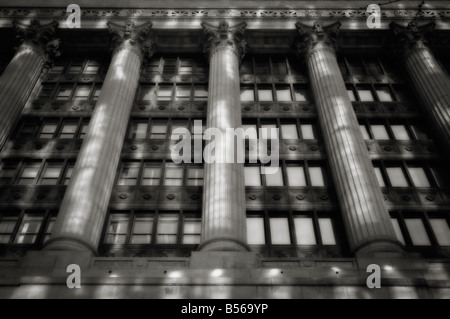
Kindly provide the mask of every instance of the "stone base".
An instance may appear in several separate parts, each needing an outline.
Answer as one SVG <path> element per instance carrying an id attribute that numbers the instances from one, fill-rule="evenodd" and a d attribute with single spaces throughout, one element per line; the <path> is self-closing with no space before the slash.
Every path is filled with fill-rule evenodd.
<path id="1" fill-rule="evenodd" d="M 204 269 L 206 268 L 210 269 L 219 268 L 258 268 L 258 260 L 256 254 L 251 252 L 222 251 L 221 252 L 213 251 L 202 251 L 200 252 L 192 252 L 189 264 L 190 268 Z"/>

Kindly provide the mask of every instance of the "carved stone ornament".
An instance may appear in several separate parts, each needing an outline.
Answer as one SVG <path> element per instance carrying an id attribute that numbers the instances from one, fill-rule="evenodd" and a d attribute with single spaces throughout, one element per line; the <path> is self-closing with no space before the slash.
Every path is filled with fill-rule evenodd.
<path id="1" fill-rule="evenodd" d="M 59 56 L 60 39 L 56 39 L 56 30 L 58 26 L 58 22 L 54 21 L 44 25 L 41 25 L 39 21 L 33 18 L 29 24 L 25 24 L 16 20 L 13 21 L 13 26 L 16 33 L 16 37 L 21 43 L 20 47 L 17 47 L 18 51 L 28 49 L 30 49 L 42 56 L 44 63 L 44 67 L 49 68 L 52 64 L 54 58 Z"/>
<path id="2" fill-rule="evenodd" d="M 338 47 L 337 39 L 339 31 L 340 22 L 336 22 L 332 24 L 324 27 L 321 21 L 315 21 L 312 28 L 299 22 L 296 23 L 300 38 L 296 43 L 296 47 L 300 53 L 308 55 L 315 50 L 320 49 L 331 49 L 334 53 Z"/>
<path id="3" fill-rule="evenodd" d="M 430 36 L 434 30 L 435 26 L 435 22 L 428 23 L 419 27 L 417 21 L 412 21 L 405 27 L 393 22 L 390 25 L 391 30 L 393 31 L 395 35 L 399 37 L 400 43 L 400 49 L 404 55 L 408 55 L 412 51 L 416 49 L 420 49 L 425 48 L 429 45 Z"/>
<path id="4" fill-rule="evenodd" d="M 230 28 L 229 22 L 225 20 L 222 20 L 217 27 L 212 25 L 205 22 L 201 24 L 205 33 L 206 37 L 204 51 L 210 58 L 217 50 L 224 49 L 231 49 L 236 55 L 240 62 L 245 55 L 246 45 L 246 41 L 244 38 L 244 34 L 246 26 L 245 22 L 240 23 Z"/>
<path id="5" fill-rule="evenodd" d="M 152 26 L 151 22 L 146 23 L 140 26 L 136 26 L 133 21 L 129 20 L 124 25 L 115 23 L 110 21 L 107 23 L 109 31 L 112 37 L 112 49 L 116 52 L 120 50 L 131 50 L 135 52 L 140 56 L 142 61 L 148 59 L 152 56 L 154 48 L 154 42 L 147 37 Z"/>

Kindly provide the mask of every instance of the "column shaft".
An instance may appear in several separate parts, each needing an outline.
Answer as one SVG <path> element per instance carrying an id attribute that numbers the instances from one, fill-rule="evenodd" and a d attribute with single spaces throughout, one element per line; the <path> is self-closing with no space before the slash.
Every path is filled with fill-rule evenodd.
<path id="1" fill-rule="evenodd" d="M 141 58 L 134 50 L 120 49 L 114 54 L 103 85 L 101 94 L 98 100 L 89 125 L 89 129 L 77 159 L 73 175 L 66 191 L 54 228 L 51 238 L 47 244 L 46 249 L 53 250 L 88 250 L 95 253 L 99 242 L 115 177 L 126 132 L 127 125 L 139 79 Z"/>

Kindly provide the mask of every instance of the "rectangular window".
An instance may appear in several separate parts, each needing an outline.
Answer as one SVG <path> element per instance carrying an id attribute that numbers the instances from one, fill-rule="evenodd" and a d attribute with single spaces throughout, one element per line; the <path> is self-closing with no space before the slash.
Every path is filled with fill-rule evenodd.
<path id="1" fill-rule="evenodd" d="M 289 229 L 288 219 L 286 218 L 276 217 L 278 218 L 270 218 L 271 243 L 275 245 L 280 244 L 290 244 L 291 242 L 289 234 L 290 234 Z"/>
<path id="2" fill-rule="evenodd" d="M 9 162 L 3 162 L 0 168 L 0 185 L 4 185 L 11 184 L 13 180 L 13 178 L 17 168 L 17 163 L 7 161 Z"/>
<path id="3" fill-rule="evenodd" d="M 377 87 L 376 90 L 378 97 L 379 100 L 383 102 L 389 102 L 393 101 L 393 98 L 390 91 L 389 87 L 385 86 L 380 86 L 382 87 Z"/>
<path id="4" fill-rule="evenodd" d="M 157 244 L 177 244 L 178 215 L 169 215 L 160 215 L 159 217 L 157 231 Z"/>
<path id="5" fill-rule="evenodd" d="M 362 134 L 364 139 L 367 140 L 371 139 L 370 138 L 370 136 L 366 127 L 364 124 L 361 124 L 359 125 L 361 133 Z"/>
<path id="6" fill-rule="evenodd" d="M 320 229 L 322 244 L 325 245 L 336 245 L 336 242 L 333 227 L 332 220 L 329 218 L 319 218 L 318 221 Z"/>
<path id="7" fill-rule="evenodd" d="M 254 101 L 255 99 L 254 95 L 254 91 L 252 88 L 246 87 L 242 87 L 244 88 L 241 88 L 240 96 L 240 100 L 244 102 L 250 101 Z"/>
<path id="8" fill-rule="evenodd" d="M 418 218 L 407 218 L 409 219 L 405 219 L 405 222 L 412 241 L 413 245 L 418 246 L 430 246 L 431 244 L 424 225 L 423 224 L 422 219 Z"/>
<path id="9" fill-rule="evenodd" d="M 144 166 L 143 171 L 142 180 L 141 184 L 144 186 L 150 186 L 159 185 L 160 181 L 161 172 L 161 168 L 160 165 L 152 163 L 145 163 Z"/>
<path id="10" fill-rule="evenodd" d="M 387 167 L 386 170 L 388 176 L 391 183 L 392 187 L 407 187 L 409 186 L 407 180 L 401 167 Z"/>
<path id="11" fill-rule="evenodd" d="M 79 134 L 79 138 L 84 139 L 84 138 L 87 133 L 89 125 L 88 123 L 82 123 L 82 126 Z"/>
<path id="12" fill-rule="evenodd" d="M 156 100 L 155 99 L 156 91 L 156 87 L 154 86 L 142 86 L 140 90 L 139 97 L 138 99 L 144 101 Z"/>
<path id="13" fill-rule="evenodd" d="M 297 139 L 299 138 L 296 124 L 282 124 L 281 127 L 281 131 L 283 139 Z"/>
<path id="14" fill-rule="evenodd" d="M 439 244 L 439 245 L 444 246 L 450 246 L 450 230 L 449 225 L 446 219 L 442 218 L 430 218 L 430 222 L 431 226 Z"/>
<path id="15" fill-rule="evenodd" d="M 203 175 L 204 173 L 203 168 L 188 167 L 188 174 L 187 185 L 190 186 L 203 186 Z"/>
<path id="16" fill-rule="evenodd" d="M 256 59 L 255 62 L 255 73 L 258 74 L 270 74 L 270 67 L 267 59 Z"/>
<path id="17" fill-rule="evenodd" d="M 365 102 L 369 102 L 374 101 L 374 98 L 372 92 L 369 88 L 358 88 L 358 92 L 360 100 L 361 101 Z"/>
<path id="18" fill-rule="evenodd" d="M 17 138 L 34 138 L 36 133 L 38 130 L 40 125 L 36 122 L 32 122 L 29 121 L 25 122 L 17 135 Z"/>
<path id="19" fill-rule="evenodd" d="M 265 174 L 266 181 L 266 185 L 269 186 L 283 186 L 284 184 L 283 180 L 282 171 L 281 169 L 278 169 L 276 173 L 270 174 Z"/>
<path id="20" fill-rule="evenodd" d="M 18 179 L 18 184 L 23 185 L 35 184 L 34 183 L 38 174 L 41 163 L 40 162 L 36 162 L 34 163 L 28 163 L 24 164 L 22 171 Z"/>
<path id="21" fill-rule="evenodd" d="M 78 123 L 73 121 L 64 121 L 59 136 L 59 138 L 69 139 L 73 139 L 74 138 L 78 127 Z"/>
<path id="22" fill-rule="evenodd" d="M 131 244 L 150 244 L 152 239 L 153 216 L 147 215 L 137 215 L 134 220 L 131 238 Z"/>
<path id="23" fill-rule="evenodd" d="M 56 221 L 56 216 L 51 216 L 44 234 L 44 238 L 43 243 L 47 242 L 50 238 L 53 230 L 54 225 Z"/>
<path id="24" fill-rule="evenodd" d="M 277 100 L 281 102 L 286 101 L 292 101 L 292 98 L 290 89 L 288 86 L 285 86 L 281 87 L 277 87 L 276 90 Z"/>
<path id="25" fill-rule="evenodd" d="M 129 138 L 132 139 L 142 139 L 146 138 L 147 129 L 148 125 L 146 122 L 137 122 L 133 121 L 133 122 L 130 129 Z"/>
<path id="26" fill-rule="evenodd" d="M 64 185 L 68 185 L 70 181 L 73 171 L 74 167 L 73 164 L 68 164 L 68 165 L 65 172 L 64 181 Z"/>
<path id="27" fill-rule="evenodd" d="M 371 125 L 371 129 L 375 140 L 386 140 L 390 139 L 387 131 L 385 125 Z"/>
<path id="28" fill-rule="evenodd" d="M 247 243 L 250 245 L 260 245 L 265 244 L 264 220 L 264 219 L 260 217 L 247 217 L 246 221 L 247 229 Z"/>
<path id="29" fill-rule="evenodd" d="M 122 164 L 121 169 L 119 174 L 118 185 L 136 185 L 139 172 L 140 163 L 138 162 L 125 162 L 123 163 Z"/>
<path id="30" fill-rule="evenodd" d="M 5 244 L 10 242 L 15 226 L 18 220 L 18 216 L 10 216 L 2 215 L 4 216 L 0 216 L 0 243 Z"/>
<path id="31" fill-rule="evenodd" d="M 172 86 L 166 86 L 160 85 L 162 86 L 159 86 L 157 98 L 158 101 L 170 101 L 172 98 Z"/>
<path id="32" fill-rule="evenodd" d="M 325 186 L 325 183 L 323 169 L 322 167 L 309 167 L 309 172 L 311 180 L 311 186 L 314 186 L 321 187 Z"/>
<path id="33" fill-rule="evenodd" d="M 245 186 L 261 186 L 260 169 L 259 167 L 254 166 L 250 166 L 248 167 L 244 167 Z"/>
<path id="34" fill-rule="evenodd" d="M 263 130 L 259 131 L 262 133 L 261 134 L 260 138 L 273 139 L 278 139 L 278 129 L 276 124 L 262 124 L 261 127 Z M 263 134 L 262 132 L 266 131 Z"/>
<path id="35" fill-rule="evenodd" d="M 355 102 L 353 101 L 357 101 L 356 100 L 355 94 L 352 88 L 347 88 L 347 91 L 350 101 Z"/>
<path id="36" fill-rule="evenodd" d="M 57 123 L 45 123 L 44 125 L 43 123 L 42 129 L 39 135 L 39 138 L 46 139 L 50 139 L 54 137 L 57 127 L 58 126 Z"/>
<path id="37" fill-rule="evenodd" d="M 301 128 L 302 136 L 303 139 L 315 139 L 314 131 L 313 126 L 312 124 L 301 124 Z"/>
<path id="38" fill-rule="evenodd" d="M 347 59 L 347 63 L 349 70 L 352 75 L 361 75 L 365 74 L 363 67 L 363 66 L 360 59 Z"/>
<path id="39" fill-rule="evenodd" d="M 287 70 L 286 63 L 284 59 L 272 59 L 272 64 L 273 74 L 280 75 L 285 75 L 287 74 Z"/>
<path id="40" fill-rule="evenodd" d="M 206 101 L 208 97 L 208 88 L 205 86 L 200 86 L 196 85 L 195 88 L 194 95 L 195 93 L 195 100 L 202 100 Z"/>
<path id="41" fill-rule="evenodd" d="M 47 162 L 44 169 L 42 174 L 41 175 L 41 179 L 40 184 L 45 185 L 57 185 L 62 169 L 62 163 L 54 162 Z"/>
<path id="42" fill-rule="evenodd" d="M 410 140 L 410 138 L 406 128 L 405 125 L 391 125 L 391 128 L 393 133 L 396 140 Z"/>
<path id="43" fill-rule="evenodd" d="M 296 235 L 297 243 L 299 245 L 316 245 L 315 233 L 314 230 L 313 219 L 309 217 L 300 217 L 300 216 L 294 218 L 294 223 Z"/>
<path id="44" fill-rule="evenodd" d="M 273 101 L 273 97 L 272 90 L 271 88 L 258 88 L 258 97 L 259 101 Z"/>
<path id="45" fill-rule="evenodd" d="M 91 60 L 88 61 L 83 73 L 86 74 L 97 74 L 100 68 L 100 66 L 99 62 Z"/>
<path id="46" fill-rule="evenodd" d="M 72 99 L 75 100 L 88 100 L 89 98 L 90 93 L 91 89 L 91 86 L 87 85 L 78 85 L 75 91 L 75 93 Z"/>
<path id="47" fill-rule="evenodd" d="M 198 244 L 200 243 L 201 231 L 201 219 L 197 217 L 186 217 L 184 221 L 183 228 L 183 244 Z"/>
<path id="48" fill-rule="evenodd" d="M 304 170 L 303 166 L 295 167 L 297 166 L 288 166 L 287 169 L 288 186 L 306 186 L 306 182 Z"/>
<path id="49" fill-rule="evenodd" d="M 178 85 L 176 88 L 176 99 L 179 100 L 190 100 L 191 88 L 190 86 Z"/>
<path id="50" fill-rule="evenodd" d="M 385 187 L 385 183 L 382 175 L 380 167 L 374 167 L 375 174 L 377 178 L 378 183 L 380 187 Z"/>
<path id="51" fill-rule="evenodd" d="M 308 101 L 308 98 L 307 89 L 303 87 L 294 87 L 295 99 L 298 102 L 304 102 Z"/>
<path id="52" fill-rule="evenodd" d="M 366 70 L 368 75 L 370 75 L 374 76 L 379 75 L 382 73 L 380 67 L 378 63 L 375 59 L 368 59 L 364 61 L 365 63 Z"/>
<path id="53" fill-rule="evenodd" d="M 97 86 L 99 87 L 95 87 L 94 90 L 94 92 L 92 96 L 92 100 L 97 101 L 101 93 L 101 87 Z"/>
<path id="54" fill-rule="evenodd" d="M 166 122 L 160 121 L 152 121 L 151 129 L 150 134 L 150 138 L 155 139 L 164 139 L 166 138 L 167 128 L 167 120 Z"/>
<path id="55" fill-rule="evenodd" d="M 429 181 L 423 168 L 421 167 L 409 167 L 408 165 L 408 170 L 411 177 L 413 183 L 415 187 L 429 187 L 431 186 Z"/>
<path id="56" fill-rule="evenodd" d="M 125 214 L 117 214 L 115 213 L 110 215 L 110 219 L 107 230 L 105 238 L 105 244 L 125 244 L 128 231 L 129 216 Z"/>
<path id="57" fill-rule="evenodd" d="M 42 85 L 38 96 L 38 99 L 42 99 L 46 100 L 47 99 L 51 99 L 53 95 L 53 90 L 54 92 L 55 85 L 51 84 L 53 85 Z"/>
<path id="58" fill-rule="evenodd" d="M 35 243 L 41 226 L 43 220 L 43 216 L 38 216 L 30 214 L 26 214 L 23 220 L 16 237 L 15 243 L 20 244 L 31 244 Z"/>
<path id="59" fill-rule="evenodd" d="M 56 97 L 56 100 L 68 100 L 70 97 L 72 93 L 72 86 L 64 86 L 64 85 L 60 87 L 58 93 Z"/>
<path id="60" fill-rule="evenodd" d="M 175 164 L 166 164 L 165 174 L 164 185 L 169 186 L 182 186 L 183 178 L 183 167 Z"/>
<path id="61" fill-rule="evenodd" d="M 392 223 L 394 230 L 395 233 L 398 240 L 404 245 L 405 245 L 405 242 L 401 229 L 397 218 L 391 218 Z"/>

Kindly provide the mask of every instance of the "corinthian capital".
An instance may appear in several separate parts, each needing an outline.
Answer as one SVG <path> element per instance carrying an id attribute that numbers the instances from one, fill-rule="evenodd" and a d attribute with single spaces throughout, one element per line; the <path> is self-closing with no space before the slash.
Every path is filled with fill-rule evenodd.
<path id="1" fill-rule="evenodd" d="M 409 54 L 413 50 L 427 47 L 429 44 L 429 38 L 435 27 L 435 23 L 432 22 L 421 26 L 420 27 L 416 21 L 412 21 L 405 27 L 393 22 L 390 25 L 391 29 L 395 35 L 399 37 L 401 49 L 404 54 Z"/>
<path id="2" fill-rule="evenodd" d="M 56 38 L 56 30 L 58 26 L 58 22 L 54 21 L 44 25 L 41 25 L 39 21 L 33 18 L 29 24 L 25 24 L 16 20 L 13 21 L 13 26 L 16 32 L 16 38 L 21 42 L 21 46 L 18 49 L 19 51 L 25 49 L 30 49 L 41 55 L 42 58 L 46 67 L 52 64 L 53 58 L 60 56 L 59 48 L 60 44 L 60 40 Z"/>
<path id="3" fill-rule="evenodd" d="M 210 58 L 214 52 L 219 49 L 231 49 L 235 53 L 239 60 L 241 60 L 245 54 L 246 46 L 246 42 L 244 38 L 244 34 L 246 25 L 245 21 L 232 27 L 231 28 L 227 20 L 222 20 L 218 26 L 214 26 L 205 22 L 201 24 L 206 35 L 206 38 L 204 50 Z"/>
<path id="4" fill-rule="evenodd" d="M 140 26 L 136 26 L 133 21 L 128 21 L 123 25 L 114 23 L 109 20 L 108 24 L 109 31 L 112 36 L 112 48 L 114 51 L 123 50 L 131 50 L 137 53 L 141 57 L 141 61 L 149 58 L 152 56 L 154 47 L 154 42 L 148 38 L 148 35 L 152 26 L 151 22 L 146 23 Z"/>
<path id="5" fill-rule="evenodd" d="M 302 53 L 308 55 L 313 51 L 319 49 L 330 49 L 334 52 L 338 49 L 337 39 L 339 31 L 340 23 L 336 22 L 332 24 L 324 27 L 321 21 L 315 21 L 312 28 L 299 22 L 295 23 L 301 38 L 296 42 L 297 49 Z"/>

